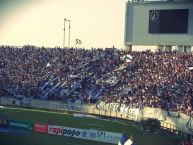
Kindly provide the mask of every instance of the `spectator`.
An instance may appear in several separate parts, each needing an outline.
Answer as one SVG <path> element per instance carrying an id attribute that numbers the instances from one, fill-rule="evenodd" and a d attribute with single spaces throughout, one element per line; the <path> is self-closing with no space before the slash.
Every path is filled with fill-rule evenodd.
<path id="1" fill-rule="evenodd" d="M 0 55 L 1 59 L 0 64 L 0 79 L 3 89 L 15 96 L 17 95 L 34 98 L 60 100 L 60 101 L 69 102 L 95 103 L 98 101 L 103 101 L 107 103 L 112 103 L 110 102 L 126 104 L 128 106 L 138 106 L 142 107 L 146 106 L 160 108 L 171 111 L 180 111 L 190 115 L 193 114 L 193 72 L 189 71 L 189 67 L 193 66 L 193 53 L 183 53 L 175 51 L 171 52 L 158 52 L 154 53 L 148 50 L 144 52 L 133 52 L 121 51 L 114 48 L 110 49 L 94 49 L 88 50 L 79 48 L 49 48 L 40 48 L 29 46 L 25 46 L 19 49 L 14 47 L 6 46 L 0 46 Z M 126 55 L 132 56 L 132 61 L 126 61 L 120 58 Z"/>

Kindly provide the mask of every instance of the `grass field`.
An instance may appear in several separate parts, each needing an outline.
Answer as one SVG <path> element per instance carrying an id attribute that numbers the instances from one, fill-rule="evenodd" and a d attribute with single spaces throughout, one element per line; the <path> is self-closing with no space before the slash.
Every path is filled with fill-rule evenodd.
<path id="1" fill-rule="evenodd" d="M 178 141 L 174 139 L 168 137 L 164 135 L 150 134 L 145 134 L 138 129 L 130 123 L 122 123 L 113 121 L 109 121 L 93 118 L 77 118 L 72 115 L 64 113 L 58 112 L 47 111 L 31 109 L 15 108 L 5 108 L 0 110 L 0 118 L 4 118 L 12 120 L 27 121 L 31 122 L 46 123 L 51 120 L 57 125 L 61 125 L 70 127 L 86 129 L 97 129 L 114 132 L 127 134 L 129 135 L 133 134 L 135 141 L 135 145 L 177 145 Z M 6 133 L 0 132 L 0 144 L 3 145 L 59 145 L 112 145 L 105 143 L 90 141 L 86 140 L 60 136 L 40 134 L 31 133 L 27 134 L 16 134 Z"/>

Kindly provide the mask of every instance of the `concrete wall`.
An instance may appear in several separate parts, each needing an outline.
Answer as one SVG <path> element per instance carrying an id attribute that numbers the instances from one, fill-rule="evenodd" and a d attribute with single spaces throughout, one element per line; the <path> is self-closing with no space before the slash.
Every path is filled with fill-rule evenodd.
<path id="1" fill-rule="evenodd" d="M 128 2 L 127 1 L 126 6 L 125 33 L 125 44 L 128 45 L 156 45 L 154 46 L 161 45 L 170 45 L 174 46 L 178 45 L 193 46 L 193 2 L 152 2 L 136 3 L 132 3 Z M 188 34 L 152 34 L 148 33 L 149 23 L 149 10 L 155 10 L 158 9 L 158 10 L 165 9 L 189 9 L 188 31 Z"/>
<path id="2" fill-rule="evenodd" d="M 167 112 L 158 108 L 154 108 L 146 107 L 142 109 L 136 108 L 129 108 L 130 111 L 124 112 L 125 113 L 118 111 L 112 111 L 112 107 L 110 110 L 106 110 L 107 108 L 104 110 L 104 106 L 101 106 L 103 109 L 97 109 L 95 105 L 75 105 L 64 104 L 58 101 L 49 101 L 43 100 L 45 101 L 39 100 L 32 100 L 31 104 L 30 102 L 30 107 L 59 110 L 77 112 L 88 114 L 99 115 L 109 116 L 111 117 L 122 118 L 130 120 L 141 121 L 139 120 L 150 118 L 154 118 L 160 120 L 163 125 L 164 128 L 164 122 L 166 125 L 168 124 L 178 128 L 179 130 L 189 134 L 193 134 L 193 118 L 191 118 L 187 115 L 181 113 L 180 112 L 178 117 L 175 117 L 169 116 Z M 20 106 L 24 106 L 26 105 L 20 103 L 20 101 L 16 101 L 13 105 L 14 98 L 0 97 L 0 105 L 9 105 Z M 103 105 L 108 105 L 108 107 L 113 106 L 106 104 Z M 174 114 L 179 114 L 176 112 L 174 112 Z"/>
<path id="3" fill-rule="evenodd" d="M 132 50 L 139 51 L 144 51 L 149 50 L 149 49 L 153 52 L 157 51 L 157 46 L 143 45 L 144 46 L 138 45 L 132 45 Z"/>

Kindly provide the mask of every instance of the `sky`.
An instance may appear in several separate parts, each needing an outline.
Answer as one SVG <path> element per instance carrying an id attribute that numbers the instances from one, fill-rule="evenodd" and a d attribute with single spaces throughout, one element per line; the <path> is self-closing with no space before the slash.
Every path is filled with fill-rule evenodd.
<path id="1" fill-rule="evenodd" d="M 117 48 L 123 48 L 124 44 L 124 28 L 125 10 L 125 6 L 126 0 L 0 0 L 0 45 L 10 45 L 17 46 L 30 45 L 50 47 L 57 47 L 55 46 L 63 47 L 64 27 L 64 18 L 70 20 L 71 24 L 71 36 L 70 47 L 83 47 L 87 49 L 92 47 L 97 48 L 103 48 L 115 46 Z M 68 24 L 66 21 L 65 46 L 68 46 Z M 79 45 L 75 43 L 75 39 L 80 39 L 83 43 Z"/>

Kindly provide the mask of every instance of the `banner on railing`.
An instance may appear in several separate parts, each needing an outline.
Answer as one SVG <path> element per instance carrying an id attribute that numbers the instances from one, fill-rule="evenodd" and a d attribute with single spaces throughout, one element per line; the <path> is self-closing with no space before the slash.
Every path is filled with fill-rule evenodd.
<path id="1" fill-rule="evenodd" d="M 120 105 L 120 103 L 106 103 L 101 101 L 97 106 L 97 107 L 99 110 L 108 111 L 115 112 L 119 111 Z"/>
<path id="2" fill-rule="evenodd" d="M 179 113 L 177 112 L 168 111 L 168 116 L 175 117 L 179 117 Z"/>
<path id="3" fill-rule="evenodd" d="M 119 103 L 110 103 L 109 110 L 107 111 L 113 111 L 115 112 L 120 111 L 118 109 L 120 105 Z"/>
<path id="4" fill-rule="evenodd" d="M 139 114 L 139 108 L 129 108 L 128 111 L 128 118 L 135 120 L 137 120 L 137 118 Z"/>
<path id="5" fill-rule="evenodd" d="M 127 114 L 129 107 L 124 104 L 121 104 L 120 111 L 120 113 L 125 114 Z"/>
<path id="6" fill-rule="evenodd" d="M 146 107 L 147 108 L 143 108 L 142 113 L 144 118 L 152 118 L 160 120 L 165 120 L 166 116 L 164 112 L 163 110 L 162 112 L 162 110 L 158 108 L 154 108 Z"/>

